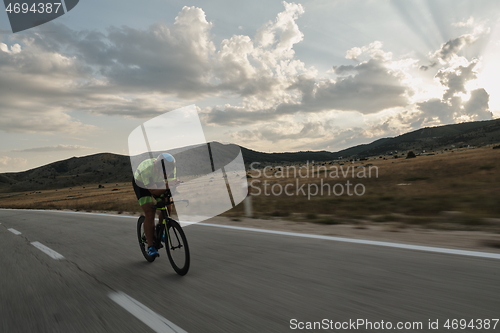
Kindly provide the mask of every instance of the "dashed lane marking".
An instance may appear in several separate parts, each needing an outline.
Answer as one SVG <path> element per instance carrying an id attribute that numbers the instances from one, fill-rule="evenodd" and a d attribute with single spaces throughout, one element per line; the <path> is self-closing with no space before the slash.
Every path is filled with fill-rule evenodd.
<path id="1" fill-rule="evenodd" d="M 141 303 L 126 294 L 122 292 L 115 292 L 108 295 L 112 300 L 133 315 L 138 319 L 151 328 L 154 332 L 171 333 L 187 333 L 186 331 L 171 322 L 150 309 Z"/>

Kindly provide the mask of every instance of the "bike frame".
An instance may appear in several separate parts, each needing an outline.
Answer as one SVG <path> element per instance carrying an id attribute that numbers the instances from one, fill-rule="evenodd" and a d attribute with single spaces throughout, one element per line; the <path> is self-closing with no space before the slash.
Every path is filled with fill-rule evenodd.
<path id="1" fill-rule="evenodd" d="M 189 246 L 184 232 L 181 226 L 177 221 L 170 217 L 167 206 L 173 203 L 169 197 L 164 200 L 161 197 L 152 207 L 155 211 L 159 211 L 158 222 L 155 224 L 153 232 L 153 245 L 158 249 L 162 248 L 164 242 L 166 248 L 169 261 L 172 266 L 177 273 L 182 276 L 188 272 L 190 263 Z M 138 219 L 137 230 L 138 239 L 143 256 L 149 262 L 153 262 L 157 256 L 149 256 L 145 248 L 147 244 L 144 227 L 144 214 Z M 189 205 L 189 201 L 185 200 L 179 200 L 184 201 Z"/>
<path id="2" fill-rule="evenodd" d="M 161 211 L 161 222 L 156 223 L 155 232 L 155 245 L 157 249 L 162 248 L 161 239 L 161 235 L 165 232 L 167 240 L 166 246 L 171 246 L 172 242 L 171 241 L 171 237 L 168 226 L 170 225 L 170 221 L 171 219 L 168 212 L 167 205 L 173 204 L 172 200 L 168 201 L 170 202 L 161 201 L 154 205 L 155 209 Z M 178 238 L 179 237 L 174 229 L 175 236 Z M 173 250 L 176 247 L 172 247 Z"/>

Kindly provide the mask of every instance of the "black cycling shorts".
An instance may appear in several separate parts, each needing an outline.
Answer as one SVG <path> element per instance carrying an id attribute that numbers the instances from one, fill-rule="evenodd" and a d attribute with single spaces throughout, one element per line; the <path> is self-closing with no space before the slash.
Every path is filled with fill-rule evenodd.
<path id="1" fill-rule="evenodd" d="M 135 179 L 134 176 L 132 182 L 134 190 L 139 203 L 141 206 L 147 203 L 153 203 L 153 196 L 149 190 L 144 186 L 142 187 L 137 184 Z M 172 197 L 170 189 L 167 189 L 165 194 L 168 199 L 167 202 L 170 201 L 171 196 Z"/>

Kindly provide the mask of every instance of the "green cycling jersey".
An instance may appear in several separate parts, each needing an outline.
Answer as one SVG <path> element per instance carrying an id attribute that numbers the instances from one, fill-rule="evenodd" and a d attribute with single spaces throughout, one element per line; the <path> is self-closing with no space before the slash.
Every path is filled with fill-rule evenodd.
<path id="1" fill-rule="evenodd" d="M 138 184 L 143 184 L 147 188 L 152 188 L 152 185 L 159 184 L 164 185 L 164 179 L 163 175 L 155 170 L 155 164 L 156 158 L 150 158 L 152 159 L 147 159 L 141 162 L 134 173 L 134 178 Z M 167 181 L 174 181 L 176 178 L 176 169 L 175 166 L 173 170 L 167 177 Z"/>

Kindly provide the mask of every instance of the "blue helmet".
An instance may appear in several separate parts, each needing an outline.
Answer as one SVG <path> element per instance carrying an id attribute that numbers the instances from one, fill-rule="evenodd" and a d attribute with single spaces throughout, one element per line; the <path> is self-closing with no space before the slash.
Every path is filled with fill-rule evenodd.
<path id="1" fill-rule="evenodd" d="M 175 159 L 171 154 L 167 153 L 161 153 L 156 159 L 154 164 L 162 170 L 163 170 L 164 176 L 168 175 L 169 174 L 174 170 L 175 166 Z"/>

